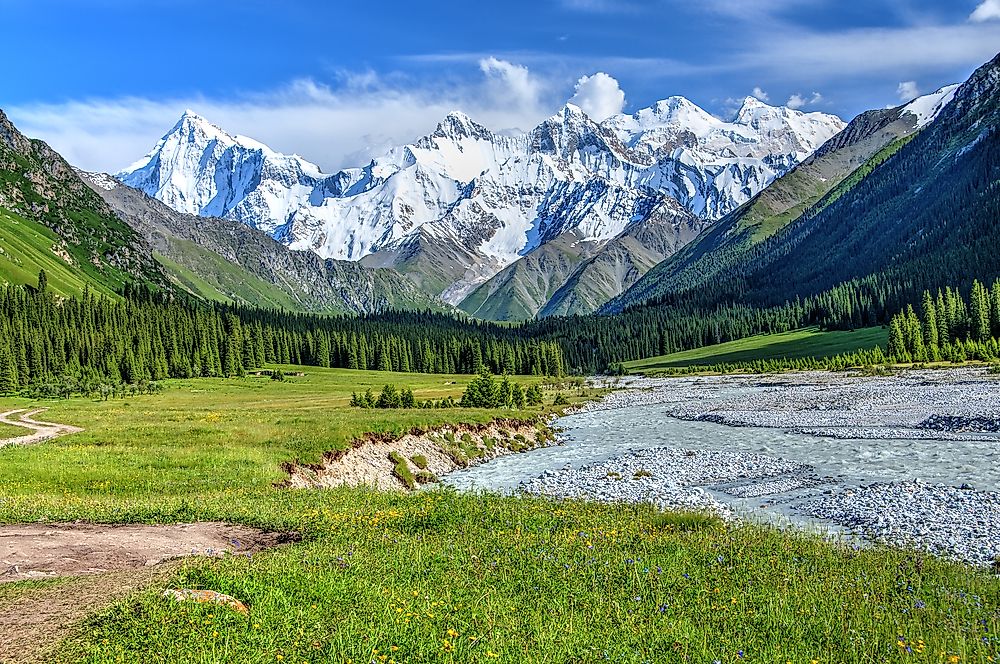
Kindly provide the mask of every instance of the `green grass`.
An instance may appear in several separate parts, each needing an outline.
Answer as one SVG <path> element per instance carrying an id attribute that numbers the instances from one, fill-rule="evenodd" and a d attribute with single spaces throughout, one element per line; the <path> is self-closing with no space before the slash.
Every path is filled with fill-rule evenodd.
<path id="1" fill-rule="evenodd" d="M 34 432 L 30 429 L 16 426 L 0 422 L 0 440 L 27 435 Z M 16 420 L 16 415 L 12 417 Z"/>
<path id="2" fill-rule="evenodd" d="M 183 252 L 185 266 L 171 258 L 156 253 L 155 258 L 165 269 L 168 275 L 174 282 L 195 295 L 207 300 L 229 303 L 235 301 L 260 307 L 293 310 L 299 310 L 303 307 L 287 293 L 276 286 L 268 283 L 236 265 L 190 241 L 175 239 L 172 246 L 172 252 Z M 191 269 L 191 265 L 197 265 L 197 272 Z"/>
<path id="3" fill-rule="evenodd" d="M 392 410 L 349 408 L 350 392 L 379 391 L 385 382 L 413 388 L 418 399 L 459 398 L 471 377 L 322 369 L 313 367 L 284 367 L 305 372 L 306 376 L 290 376 L 281 383 L 266 378 L 167 380 L 165 394 L 104 402 L 85 399 L 46 402 L 45 419 L 82 426 L 85 432 L 31 447 L 0 449 L 0 521 L 42 518 L 97 518 L 103 520 L 174 520 L 194 502 L 206 505 L 225 505 L 235 495 L 254 492 L 286 478 L 280 466 L 288 461 L 318 462 L 326 451 L 346 448 L 353 439 L 367 433 L 401 434 L 418 427 L 432 427 L 455 422 L 482 423 L 501 416 L 536 417 L 541 410 L 519 412 L 470 409 Z M 0 399 L 0 411 L 37 405 L 28 399 Z"/>
<path id="4" fill-rule="evenodd" d="M 59 248 L 59 238 L 47 227 L 0 208 L 0 281 L 33 286 L 37 285 L 39 271 L 44 269 L 48 279 L 49 287 L 54 293 L 64 296 L 79 295 L 88 283 L 94 292 L 113 295 L 114 291 L 106 285 L 105 280 L 98 275 L 92 275 L 90 270 L 81 268 L 79 261 L 74 258 L 74 264 L 69 263 L 52 250 Z"/>
<path id="5" fill-rule="evenodd" d="M 880 328 L 867 328 L 854 331 L 821 331 L 817 328 L 807 328 L 784 333 L 756 336 L 716 345 L 625 363 L 626 371 L 637 373 L 658 369 L 746 362 L 757 360 L 775 359 L 822 358 L 886 345 L 888 337 L 887 330 Z"/>
<path id="6" fill-rule="evenodd" d="M 393 494 L 360 489 L 292 490 L 278 487 L 281 463 L 297 457 L 310 461 L 368 431 L 397 432 L 447 422 L 482 422 L 504 413 L 470 410 L 359 410 L 346 407 L 351 392 L 391 382 L 412 387 L 418 399 L 459 396 L 470 377 L 387 374 L 306 368 L 307 375 L 279 382 L 263 379 L 169 381 L 165 394 L 104 403 L 81 399 L 51 403 L 46 418 L 84 426 L 86 432 L 32 447 L 0 449 L 0 522 L 81 519 L 108 522 L 177 522 L 219 520 L 300 532 L 303 542 L 247 557 L 188 560 L 169 585 L 219 590 L 248 604 L 249 618 L 222 609 L 166 601 L 155 587 L 95 615 L 60 652 L 66 662 L 596 662 L 736 662 L 787 662 L 942 661 L 941 651 L 975 662 L 996 654 L 1000 584 L 992 574 L 898 551 L 833 546 L 814 537 L 749 526 L 725 525 L 699 514 L 660 514 L 649 508 L 455 494 L 445 490 Z M 902 657 L 898 637 L 927 643 L 923 652 Z M 31 591 L 17 584 L 0 594 L 0 604 Z M 24 399 L 2 399 L 1 408 L 23 407 Z"/>

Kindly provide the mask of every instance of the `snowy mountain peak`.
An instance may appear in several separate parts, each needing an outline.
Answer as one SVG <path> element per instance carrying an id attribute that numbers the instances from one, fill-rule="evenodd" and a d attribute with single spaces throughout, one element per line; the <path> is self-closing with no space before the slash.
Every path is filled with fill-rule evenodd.
<path id="1" fill-rule="evenodd" d="M 570 232 L 581 242 L 604 244 L 643 219 L 669 195 L 700 218 L 715 219 L 738 207 L 788 170 L 844 126 L 837 117 L 772 108 L 753 99 L 745 104 L 754 126 L 723 122 L 684 97 L 670 97 L 631 115 L 615 115 L 599 124 L 571 102 L 528 133 L 512 136 L 496 134 L 459 111 L 446 115 L 432 132 L 413 143 L 389 149 L 366 166 L 324 176 L 316 166 L 297 157 L 279 154 L 251 139 L 229 134 L 189 111 L 145 158 L 116 177 L 183 212 L 234 219 L 266 232 L 294 249 L 309 249 L 326 258 L 357 260 L 390 267 L 428 251 L 427 271 L 441 270 L 432 279 L 446 300 L 457 304 L 474 287 L 533 250 Z"/>
<path id="2" fill-rule="evenodd" d="M 322 175 L 318 167 L 298 157 L 279 154 L 255 140 L 230 134 L 191 110 L 187 110 L 173 127 L 146 156 L 114 175 L 123 183 L 141 190 L 183 213 L 234 218 L 271 233 L 281 226 L 291 210 L 299 206 L 290 193 L 311 190 Z"/>
<path id="3" fill-rule="evenodd" d="M 917 98 L 902 107 L 902 114 L 909 114 L 916 117 L 916 127 L 921 128 L 933 121 L 947 104 L 951 102 L 960 86 L 955 84 L 943 87 L 932 93 Z"/>
<path id="4" fill-rule="evenodd" d="M 737 115 L 738 118 L 745 113 L 750 113 L 760 109 L 772 109 L 777 108 L 767 104 L 763 101 L 753 96 L 746 96 L 743 101 Z"/>
<path id="5" fill-rule="evenodd" d="M 566 103 L 559 111 L 545 120 L 543 124 L 554 125 L 579 125 L 593 122 L 580 107 L 572 103 Z"/>
<path id="6" fill-rule="evenodd" d="M 476 122 L 464 113 L 457 111 L 450 113 L 441 120 L 433 133 L 431 137 L 442 138 L 459 139 L 468 137 L 486 139 L 492 134 L 490 130 Z"/>

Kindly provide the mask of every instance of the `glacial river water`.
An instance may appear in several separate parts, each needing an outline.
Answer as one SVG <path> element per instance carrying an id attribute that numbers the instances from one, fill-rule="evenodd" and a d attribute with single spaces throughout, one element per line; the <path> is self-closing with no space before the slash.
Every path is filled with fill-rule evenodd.
<path id="1" fill-rule="evenodd" d="M 461 490 L 515 492 L 521 482 L 567 465 L 578 467 L 622 455 L 630 450 L 663 447 L 709 451 L 748 452 L 768 455 L 812 466 L 817 475 L 834 478 L 832 483 L 769 498 L 742 499 L 711 492 L 720 500 L 744 510 L 766 510 L 789 514 L 783 504 L 821 493 L 832 485 L 847 486 L 914 479 L 957 486 L 968 484 L 980 490 L 997 491 L 1000 487 L 1000 446 L 996 435 L 984 436 L 982 440 L 962 441 L 877 439 L 849 440 L 790 433 L 775 428 L 736 427 L 708 422 L 686 421 L 667 416 L 668 404 L 630 407 L 571 415 L 557 421 L 556 426 L 564 429 L 565 444 L 501 458 L 477 467 L 451 473 L 443 481 Z"/>

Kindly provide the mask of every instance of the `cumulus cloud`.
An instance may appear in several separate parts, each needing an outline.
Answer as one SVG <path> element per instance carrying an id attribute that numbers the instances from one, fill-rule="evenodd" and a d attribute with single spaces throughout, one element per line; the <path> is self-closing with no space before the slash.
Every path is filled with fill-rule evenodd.
<path id="1" fill-rule="evenodd" d="M 616 79 L 603 72 L 598 72 L 591 76 L 584 76 L 579 79 L 576 85 L 576 91 L 570 102 L 578 106 L 595 121 L 600 122 L 615 114 L 621 113 L 625 103 L 625 95 Z"/>
<path id="2" fill-rule="evenodd" d="M 757 86 L 753 88 L 751 95 L 760 101 L 767 102 L 770 98 L 769 94 L 760 87 Z"/>
<path id="3" fill-rule="evenodd" d="M 462 83 L 420 82 L 368 71 L 341 75 L 334 86 L 307 79 L 295 81 L 281 88 L 224 99 L 196 95 L 166 99 L 155 99 L 131 97 L 79 100 L 56 104 L 35 104 L 10 107 L 7 113 L 24 134 L 46 140 L 72 163 L 88 170 L 118 171 L 148 152 L 160 137 L 172 127 L 186 108 L 192 109 L 229 132 L 251 137 L 281 152 L 300 154 L 328 171 L 363 164 L 389 146 L 403 144 L 431 131 L 447 113 L 460 109 L 489 128 L 529 130 L 556 109 L 566 97 L 559 94 L 566 82 L 544 82 L 523 66 L 495 58 L 484 58 L 479 64 L 480 76 Z"/>
<path id="4" fill-rule="evenodd" d="M 897 95 L 901 101 L 909 101 L 919 96 L 920 92 L 916 82 L 911 80 L 911 81 L 900 82 L 897 88 Z"/>
<path id="5" fill-rule="evenodd" d="M 488 86 L 491 90 L 491 97 L 495 103 L 499 103 L 510 108 L 532 107 L 538 104 L 541 91 L 541 84 L 530 72 L 527 67 L 492 57 L 479 61 L 480 70 L 486 75 Z"/>
<path id="6" fill-rule="evenodd" d="M 790 96 L 785 106 L 792 109 L 799 109 L 808 106 L 813 106 L 819 103 L 823 100 L 823 96 L 818 92 L 814 92 L 811 96 L 807 97 L 797 93 Z"/>
<path id="7" fill-rule="evenodd" d="M 995 20 L 1000 20 L 1000 0 L 984 0 L 976 8 L 969 17 L 969 20 L 973 22 L 983 22 Z"/>

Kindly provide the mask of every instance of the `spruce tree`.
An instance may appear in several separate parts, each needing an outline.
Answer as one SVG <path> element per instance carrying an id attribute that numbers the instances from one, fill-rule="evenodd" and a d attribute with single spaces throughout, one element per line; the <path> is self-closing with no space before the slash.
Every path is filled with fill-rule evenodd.
<path id="1" fill-rule="evenodd" d="M 974 340 L 984 341 L 991 337 L 990 311 L 990 299 L 989 294 L 985 287 L 977 280 L 973 283 L 970 299 L 971 333 Z"/>
<path id="2" fill-rule="evenodd" d="M 10 349 L 6 344 L 0 347 L 0 394 L 10 394 L 16 391 L 19 386 L 19 381 L 17 373 L 17 367 Z"/>
<path id="3" fill-rule="evenodd" d="M 994 283 L 991 290 L 991 315 L 992 337 L 1000 337 L 1000 279 L 997 279 Z"/>
<path id="4" fill-rule="evenodd" d="M 891 319 L 889 330 L 888 349 L 889 358 L 893 361 L 898 362 L 909 362 L 909 355 L 907 351 L 905 338 L 903 333 L 900 316 L 896 316 Z"/>
<path id="5" fill-rule="evenodd" d="M 929 291 L 924 291 L 922 306 L 923 326 L 923 335 L 930 359 L 936 359 L 939 346 L 939 332 L 937 322 L 937 310 Z"/>

